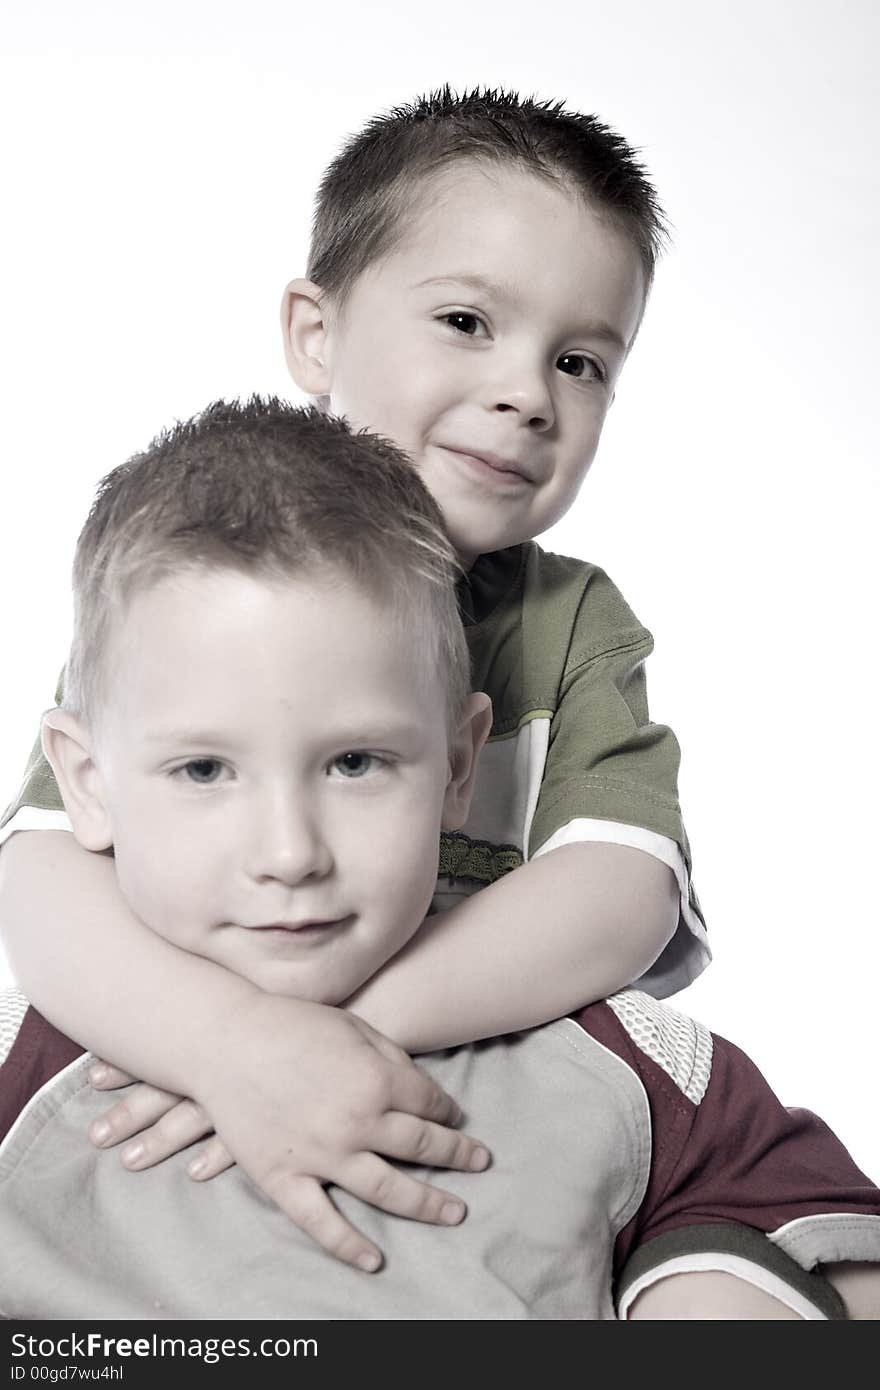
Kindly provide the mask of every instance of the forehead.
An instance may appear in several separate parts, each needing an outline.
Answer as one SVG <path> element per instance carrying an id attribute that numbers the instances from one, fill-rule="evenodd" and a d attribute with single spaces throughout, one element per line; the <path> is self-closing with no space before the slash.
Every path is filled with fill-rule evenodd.
<path id="1" fill-rule="evenodd" d="M 375 721 L 415 709 L 425 718 L 426 682 L 410 633 L 397 611 L 334 573 L 269 579 L 223 570 L 177 574 L 133 595 L 113 638 L 104 702 L 108 712 L 138 726 L 158 713 L 191 728 L 210 718 L 229 727 L 292 720 L 291 727 L 316 731 L 333 723 Z M 438 721 L 445 722 L 445 706 L 438 700 Z"/>
<path id="2" fill-rule="evenodd" d="M 402 232 L 387 255 L 364 272 L 363 279 L 412 289 L 434 281 L 469 281 L 475 286 L 542 307 L 559 318 L 586 317 L 611 324 L 628 343 L 634 335 L 644 302 L 645 280 L 640 256 L 631 239 L 576 192 L 518 166 L 466 160 L 449 165 L 419 180 Z"/>

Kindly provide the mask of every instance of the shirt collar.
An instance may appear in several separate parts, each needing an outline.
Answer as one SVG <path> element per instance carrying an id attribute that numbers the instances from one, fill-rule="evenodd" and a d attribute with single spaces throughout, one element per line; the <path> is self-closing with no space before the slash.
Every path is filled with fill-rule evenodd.
<path id="1" fill-rule="evenodd" d="M 458 580 L 457 591 L 460 615 L 465 626 L 472 626 L 485 620 L 511 589 L 516 580 L 524 561 L 526 544 L 519 544 L 508 548 L 479 556 L 469 571 Z"/>

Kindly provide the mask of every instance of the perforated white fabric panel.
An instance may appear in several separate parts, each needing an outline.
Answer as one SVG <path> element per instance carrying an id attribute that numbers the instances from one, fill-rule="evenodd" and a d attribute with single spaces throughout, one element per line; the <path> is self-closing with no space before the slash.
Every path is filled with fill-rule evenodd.
<path id="1" fill-rule="evenodd" d="M 696 1105 L 702 1100 L 709 1082 L 712 1060 L 712 1037 L 705 1027 L 641 991 L 629 990 L 608 998 L 607 1003 L 636 1045 L 669 1075 L 685 1096 Z"/>
<path id="2" fill-rule="evenodd" d="M 0 1063 L 4 1062 L 8 1056 L 22 1023 L 28 1004 L 26 997 L 17 988 L 0 992 Z"/>

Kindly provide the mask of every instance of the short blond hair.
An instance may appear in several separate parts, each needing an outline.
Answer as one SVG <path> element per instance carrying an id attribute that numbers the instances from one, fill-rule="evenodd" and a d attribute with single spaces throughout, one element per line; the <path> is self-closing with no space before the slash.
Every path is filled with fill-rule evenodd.
<path id="1" fill-rule="evenodd" d="M 459 567 L 439 509 L 408 458 L 390 443 L 312 408 L 300 409 L 280 400 L 253 397 L 244 403 L 220 401 L 157 437 L 148 448 L 104 477 L 77 545 L 73 568 L 74 632 L 64 683 L 63 706 L 92 723 L 110 680 L 105 660 L 114 629 L 131 597 L 172 574 L 193 569 L 232 569 L 278 579 L 318 569 L 336 572 L 400 612 L 415 643 L 423 645 L 426 667 L 446 682 L 451 724 L 470 690 L 470 665 L 454 589 Z"/>

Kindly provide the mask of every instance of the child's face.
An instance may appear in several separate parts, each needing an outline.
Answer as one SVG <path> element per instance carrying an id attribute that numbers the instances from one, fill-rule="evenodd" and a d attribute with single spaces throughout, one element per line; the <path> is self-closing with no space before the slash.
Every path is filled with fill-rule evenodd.
<path id="1" fill-rule="evenodd" d="M 337 317 L 331 314 L 323 354 L 331 410 L 392 439 L 412 456 L 445 515 L 453 541 L 464 561 L 542 533 L 570 507 L 593 459 L 618 376 L 640 319 L 645 282 L 636 248 L 577 197 L 527 172 L 466 164 L 438 173 L 421 192 L 420 207 L 402 240 L 386 258 L 370 266 L 354 284 Z"/>
<path id="2" fill-rule="evenodd" d="M 174 576 L 133 599 L 114 655 L 113 690 L 102 712 L 96 759 L 122 893 L 139 916 L 158 933 L 190 952 L 209 957 L 271 992 L 331 1003 L 345 999 L 406 942 L 421 923 L 433 892 L 450 767 L 447 708 L 442 682 L 428 676 L 404 624 L 379 603 L 340 578 L 307 576 L 273 583 L 232 572 L 197 573 Z"/>

